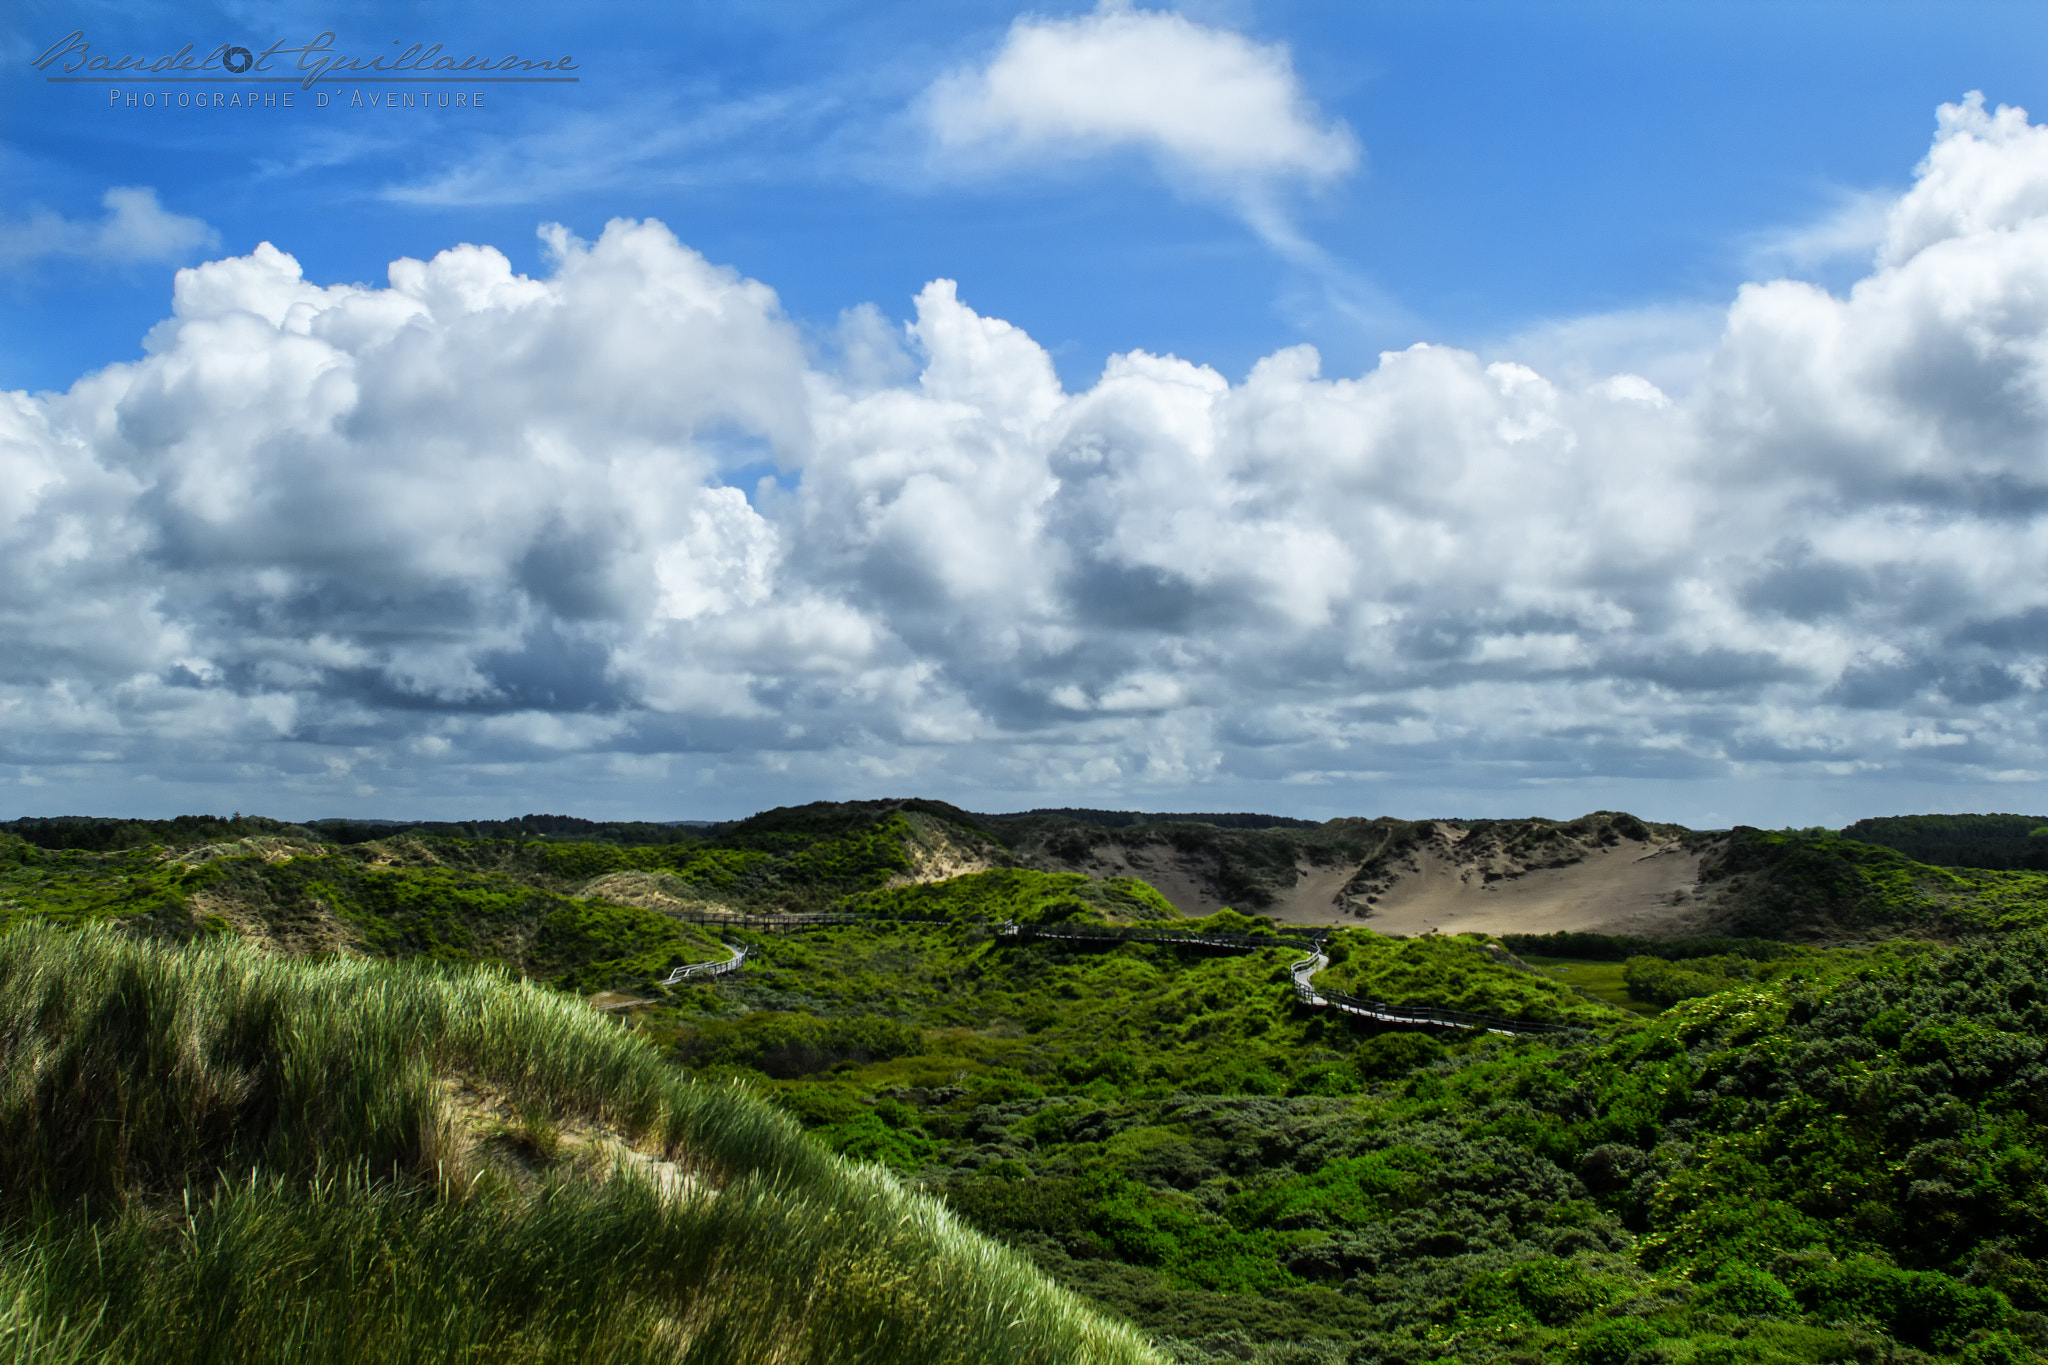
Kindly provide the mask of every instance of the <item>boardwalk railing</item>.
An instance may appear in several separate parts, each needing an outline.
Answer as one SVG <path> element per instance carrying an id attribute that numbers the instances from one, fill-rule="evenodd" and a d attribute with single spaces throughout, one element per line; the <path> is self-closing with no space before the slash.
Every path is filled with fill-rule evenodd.
<path id="1" fill-rule="evenodd" d="M 1219 932 L 1190 933 L 1158 928 L 1067 923 L 1030 924 L 1007 921 L 994 925 L 996 935 L 1020 941 L 1130 942 L 1237 951 L 1304 947 L 1304 938 L 1312 941 L 1311 951 L 1288 967 L 1297 999 L 1306 1007 L 1334 1009 L 1357 1017 L 1398 1025 L 1487 1029 L 1491 1032 L 1522 1035 L 1568 1032 L 1571 1026 L 1501 1018 L 1430 1006 L 1392 1003 L 1314 988 L 1311 978 L 1329 962 L 1320 949 L 1329 929 L 1278 927 L 1270 934 Z M 673 911 L 665 913 L 681 921 L 754 929 L 789 930 L 847 924 L 937 924 L 988 923 L 937 916 L 882 917 L 835 914 L 728 915 Z M 728 947 L 731 959 L 676 967 L 660 984 L 666 986 L 737 973 L 754 949 Z"/>
<path id="2" fill-rule="evenodd" d="M 1139 927 L 1096 925 L 1079 923 L 1022 924 L 1012 921 L 996 926 L 997 935 L 1021 940 L 1042 939 L 1152 943 L 1235 950 L 1301 947 L 1301 934 L 1280 930 L 1273 935 L 1224 932 L 1182 932 Z"/>
<path id="3" fill-rule="evenodd" d="M 726 927 L 769 930 L 819 927 L 858 922 L 858 917 L 847 915 L 793 913 L 785 914 L 726 914 L 710 912 L 669 910 L 662 912 L 670 918 L 686 923 L 713 924 Z"/>
<path id="4" fill-rule="evenodd" d="M 1308 981 L 1308 975 L 1297 970 L 1294 979 L 1297 998 L 1307 1006 L 1336 1009 L 1341 1012 L 1383 1023 L 1438 1027 L 1477 1028 L 1496 1033 L 1516 1035 L 1552 1034 L 1570 1031 L 1570 1026 L 1523 1020 L 1513 1020 L 1423 1005 L 1397 1004 L 1314 988 Z"/>
<path id="5" fill-rule="evenodd" d="M 662 912 L 670 918 L 686 923 L 711 924 L 729 927 L 777 931 L 827 927 L 836 925 L 893 923 L 942 925 L 980 922 L 939 915 L 924 916 L 902 915 L 888 917 L 833 913 L 730 914 L 700 911 L 667 910 Z"/>
<path id="6" fill-rule="evenodd" d="M 1325 991 L 1319 993 L 1329 1005 L 1342 1011 L 1388 1022 L 1467 1028 L 1482 1028 L 1492 1032 L 1522 1035 L 1571 1032 L 1571 1026 L 1524 1020 L 1512 1020 L 1428 1006 L 1401 1005 L 1349 996 L 1342 993 Z"/>
<path id="7" fill-rule="evenodd" d="M 753 950 L 749 947 L 734 948 L 723 944 L 732 955 L 729 959 L 684 965 L 674 968 L 668 977 L 657 984 L 664 986 L 672 986 L 688 980 L 713 978 L 738 972 Z"/>

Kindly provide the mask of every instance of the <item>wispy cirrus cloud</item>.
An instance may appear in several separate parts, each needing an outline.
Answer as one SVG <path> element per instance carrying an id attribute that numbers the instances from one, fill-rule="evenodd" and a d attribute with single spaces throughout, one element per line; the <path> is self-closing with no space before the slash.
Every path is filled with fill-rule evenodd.
<path id="1" fill-rule="evenodd" d="M 1749 240 L 1746 256 L 1752 273 L 1804 272 L 1831 265 L 1867 266 L 1885 240 L 1898 193 L 1879 190 L 1842 191 L 1828 212 L 1808 221 L 1758 234 Z"/>
<path id="2" fill-rule="evenodd" d="M 388 182 L 377 191 L 379 198 L 398 203 L 444 207 L 544 203 L 630 185 L 671 187 L 758 179 L 795 170 L 812 156 L 807 147 L 841 102 L 838 94 L 828 89 L 794 88 L 704 105 L 679 96 L 638 97 L 615 102 L 597 111 L 552 120 L 541 126 L 465 139 L 460 153 L 410 178 Z M 778 158 L 776 145 L 789 149 Z"/>
<path id="3" fill-rule="evenodd" d="M 219 245 L 219 233 L 199 218 L 169 213 L 160 203 L 153 187 L 115 187 L 107 190 L 100 201 L 107 212 L 97 220 L 68 219 L 48 209 L 15 219 L 0 219 L 0 265 L 19 265 L 44 259 L 65 258 L 117 263 L 173 262 Z"/>

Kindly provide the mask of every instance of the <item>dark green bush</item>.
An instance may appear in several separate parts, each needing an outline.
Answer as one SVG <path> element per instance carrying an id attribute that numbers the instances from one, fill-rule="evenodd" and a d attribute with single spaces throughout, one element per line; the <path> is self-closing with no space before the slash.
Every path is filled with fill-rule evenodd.
<path id="1" fill-rule="evenodd" d="M 1702 1311 L 1728 1314 L 1745 1318 L 1766 1318 L 1796 1316 L 1798 1304 L 1791 1292 L 1776 1276 L 1754 1266 L 1739 1262 L 1723 1264 L 1694 1300 L 1694 1306 Z"/>
<path id="2" fill-rule="evenodd" d="M 783 1079 L 825 1071 L 844 1062 L 862 1063 L 912 1055 L 924 1051 L 925 1041 L 920 1030 L 895 1020 L 879 1017 L 826 1018 L 766 1011 L 751 1013 L 731 1021 L 712 1021 L 675 1041 L 678 1057 L 694 1067 L 740 1067 Z"/>

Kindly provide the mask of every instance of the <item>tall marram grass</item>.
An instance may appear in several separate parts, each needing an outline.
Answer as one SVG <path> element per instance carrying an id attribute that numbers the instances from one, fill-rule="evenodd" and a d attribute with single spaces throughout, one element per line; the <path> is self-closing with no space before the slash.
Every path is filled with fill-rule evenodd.
<path id="1" fill-rule="evenodd" d="M 0 938 L 0 1360 L 906 1362 L 1145 1362 L 1159 1359 L 1133 1332 L 1105 1321 L 1013 1254 L 882 1172 L 835 1158 L 743 1091 L 689 1082 L 648 1046 L 573 1000 L 497 975 L 350 961 L 292 962 L 219 940 L 175 949 L 104 932 L 25 929 Z M 693 1173 L 665 1183 L 629 1164 L 600 1176 L 555 1175 L 533 1190 L 489 1175 L 470 1150 L 443 1083 L 454 1076 L 551 1113 L 601 1124 Z"/>

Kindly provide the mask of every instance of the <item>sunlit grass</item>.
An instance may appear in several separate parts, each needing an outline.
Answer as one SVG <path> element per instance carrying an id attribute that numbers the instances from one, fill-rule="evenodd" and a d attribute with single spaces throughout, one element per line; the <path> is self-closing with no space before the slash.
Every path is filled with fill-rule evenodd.
<path id="1" fill-rule="evenodd" d="M 1647 1016 L 1660 1013 L 1663 1007 L 1653 1002 L 1638 1000 L 1629 993 L 1624 977 L 1624 963 L 1521 954 L 1520 959 L 1566 985 L 1583 991 L 1608 1004 Z"/>
<path id="2" fill-rule="evenodd" d="M 171 949 L 102 929 L 65 934 L 39 928 L 0 936 L 0 1215 L 0 1360 L 554 1360 L 750 1362 L 1155 1361 L 1136 1333 L 1107 1322 L 1010 1252 L 880 1170 L 834 1157 L 742 1088 L 690 1082 L 652 1047 L 572 998 L 497 974 L 347 960 L 295 963 L 220 940 Z M 597 1124 L 644 1155 L 602 1171 L 549 1170 L 537 1187 L 496 1167 L 447 1097 L 454 1076 L 506 1098 L 524 1125 Z"/>

